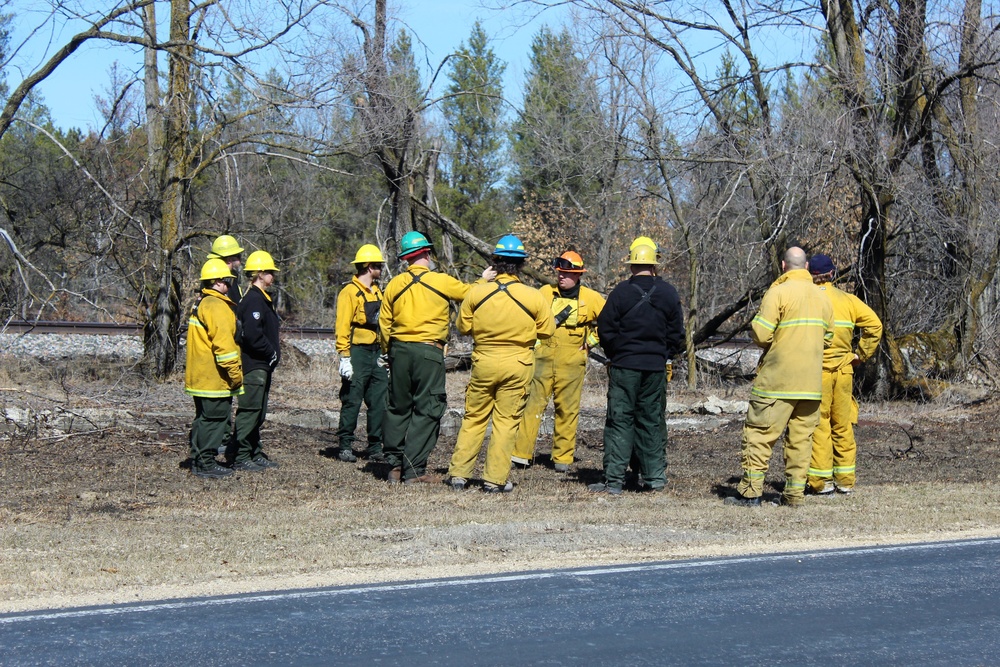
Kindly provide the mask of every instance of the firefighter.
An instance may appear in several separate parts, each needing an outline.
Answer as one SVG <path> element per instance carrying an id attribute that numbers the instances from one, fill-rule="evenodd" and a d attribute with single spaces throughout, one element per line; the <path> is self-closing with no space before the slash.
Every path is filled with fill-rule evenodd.
<path id="1" fill-rule="evenodd" d="M 280 321 L 269 293 L 275 283 L 275 273 L 279 271 L 269 253 L 259 249 L 248 256 L 244 271 L 249 279 L 249 285 L 236 310 L 240 342 L 242 366 L 244 374 L 242 394 L 238 396 L 232 443 L 226 457 L 235 470 L 256 471 L 279 467 L 262 450 L 260 431 L 266 417 L 273 373 L 281 359 L 279 336 Z"/>
<path id="2" fill-rule="evenodd" d="M 388 483 L 417 483 L 438 481 L 426 472 L 427 461 L 436 443 L 446 406 L 444 351 L 449 331 L 450 302 L 464 299 L 471 286 L 449 275 L 432 270 L 432 245 L 423 234 L 413 231 L 402 236 L 398 258 L 409 263 L 407 270 L 390 281 L 385 289 L 379 315 L 379 339 L 382 352 L 387 354 L 390 370 L 388 405 L 384 428 L 384 456 L 390 467 Z M 482 280 L 492 280 L 497 274 L 490 266 L 482 272 Z"/>
<path id="3" fill-rule="evenodd" d="M 819 420 L 824 349 L 833 337 L 832 307 L 826 295 L 812 283 L 804 251 L 793 246 L 785 252 L 782 262 L 783 273 L 768 289 L 762 298 L 759 310 L 751 324 L 751 334 L 755 344 L 764 349 L 753 385 L 742 436 L 741 461 L 743 472 L 736 496 L 725 497 L 724 504 L 751 507 L 760 505 L 764 481 L 774 444 L 787 428 L 784 445 L 785 483 L 781 499 L 782 505 L 797 506 L 802 504 L 809 464 L 813 432 Z"/>
<path id="4" fill-rule="evenodd" d="M 869 359 L 877 349 L 882 335 L 882 324 L 875 312 L 856 296 L 842 291 L 830 283 L 836 276 L 836 267 L 827 255 L 817 254 L 810 259 L 809 268 L 813 281 L 830 300 L 833 310 L 834 331 L 832 343 L 823 352 L 822 394 L 819 423 L 814 432 L 807 490 L 817 495 L 849 494 L 853 491 L 856 475 L 856 443 L 852 426 L 857 422 L 857 404 L 853 396 L 854 368 Z M 860 330 L 857 347 L 853 343 L 855 330 Z"/>
<path id="5" fill-rule="evenodd" d="M 227 296 L 236 278 L 225 262 L 217 258 L 206 260 L 201 270 L 201 292 L 189 318 L 186 347 L 185 392 L 194 398 L 196 415 L 191 427 L 190 440 L 191 471 L 194 475 L 207 478 L 221 478 L 232 474 L 232 469 L 219 465 L 215 457 L 218 450 L 225 447 L 230 437 L 229 420 L 232 407 L 232 398 L 242 392 L 243 375 L 239 348 L 235 340 L 236 326 L 235 303 Z"/>
<path id="6" fill-rule="evenodd" d="M 221 235 L 214 240 L 210 251 L 207 255 L 207 259 L 217 258 L 225 262 L 235 276 L 234 289 L 227 295 L 233 302 L 238 304 L 244 293 L 244 289 L 240 285 L 239 276 L 242 263 L 242 254 L 244 250 L 232 235 Z"/>
<path id="7" fill-rule="evenodd" d="M 378 284 L 384 266 L 384 258 L 379 248 L 371 244 L 365 244 L 358 249 L 354 259 L 355 277 L 339 292 L 336 315 L 336 348 L 340 358 L 341 387 L 339 395 L 341 407 L 337 436 L 339 447 L 336 458 L 346 462 L 357 462 L 357 456 L 352 450 L 362 402 L 367 407 L 367 448 L 359 454 L 373 462 L 383 462 L 383 431 L 389 378 L 385 361 L 381 355 L 378 342 L 379 316 L 382 300 L 382 292 Z"/>
<path id="8" fill-rule="evenodd" d="M 487 426 L 492 418 L 492 434 L 488 445 L 483 476 L 483 491 L 489 493 L 510 492 L 514 487 L 508 479 L 512 451 L 532 380 L 534 363 L 533 349 L 537 340 L 547 340 L 556 332 L 550 305 L 539 291 L 520 282 L 518 273 L 527 256 L 523 243 L 516 236 L 509 234 L 499 239 L 492 256 L 492 264 L 498 273 L 495 282 L 474 284 L 462 303 L 457 324 L 459 332 L 473 335 L 474 345 L 471 375 L 466 394 L 464 416 L 449 469 L 451 487 L 456 490 L 464 489 L 480 454 Z"/>
<path id="9" fill-rule="evenodd" d="M 683 315 L 677 290 L 656 274 L 657 257 L 655 247 L 647 244 L 633 244 L 628 263 L 632 277 L 615 287 L 598 317 L 598 336 L 610 362 L 608 369 L 607 413 L 604 431 L 604 481 L 587 486 L 591 492 L 621 495 L 625 471 L 634 452 L 645 484 L 651 491 L 662 491 L 666 483 L 665 436 L 666 361 L 683 347 L 684 335 Z"/>
<path id="10" fill-rule="evenodd" d="M 518 465 L 526 466 L 531 464 L 541 420 L 551 395 L 554 407 L 554 428 L 551 461 L 556 472 L 567 472 L 574 459 L 580 404 L 589 350 L 598 344 L 596 320 L 605 302 L 604 296 L 580 284 L 585 271 L 583 259 L 576 251 L 567 250 L 552 262 L 557 275 L 557 284 L 543 286 L 540 291 L 550 306 L 556 328 L 555 334 L 546 340 L 540 340 L 535 349 L 535 367 L 528 400 L 517 434 L 516 442 L 511 460 Z"/>

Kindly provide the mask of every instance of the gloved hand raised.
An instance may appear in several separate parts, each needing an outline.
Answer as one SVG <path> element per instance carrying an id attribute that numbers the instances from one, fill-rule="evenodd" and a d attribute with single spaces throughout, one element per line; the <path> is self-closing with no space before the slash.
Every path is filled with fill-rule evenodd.
<path id="1" fill-rule="evenodd" d="M 339 372 L 341 377 L 349 381 L 353 375 L 353 370 L 350 358 L 348 357 L 342 357 L 340 360 L 340 365 Z"/>

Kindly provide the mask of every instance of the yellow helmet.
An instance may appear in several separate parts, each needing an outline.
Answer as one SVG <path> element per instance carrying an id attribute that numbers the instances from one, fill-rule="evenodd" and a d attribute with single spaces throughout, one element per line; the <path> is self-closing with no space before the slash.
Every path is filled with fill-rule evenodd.
<path id="1" fill-rule="evenodd" d="M 222 258 L 240 255 L 243 251 L 234 237 L 229 235 L 221 235 L 212 243 L 211 252 L 206 256 L 210 259 L 215 258 Z"/>
<path id="2" fill-rule="evenodd" d="M 654 246 L 642 244 L 643 245 L 635 245 L 631 248 L 628 262 L 627 263 L 631 265 L 655 265 L 658 263 L 657 258 L 657 252 Z"/>
<path id="3" fill-rule="evenodd" d="M 352 261 L 352 264 L 373 263 L 384 263 L 385 261 L 380 249 L 376 245 L 370 244 L 364 244 L 358 249 L 355 257 Z"/>
<path id="4" fill-rule="evenodd" d="M 209 258 L 204 264 L 201 270 L 200 280 L 214 280 L 226 278 L 233 278 L 235 277 L 230 268 L 221 258 Z"/>
<path id="5" fill-rule="evenodd" d="M 645 236 L 641 236 L 635 238 L 631 243 L 629 248 L 630 252 L 640 245 L 647 245 L 652 247 L 656 250 L 659 251 L 658 245 L 649 237 Z"/>
<path id="6" fill-rule="evenodd" d="M 272 256 L 265 251 L 260 250 L 252 252 L 248 257 L 243 272 L 248 273 L 260 271 L 279 271 L 275 265 Z"/>

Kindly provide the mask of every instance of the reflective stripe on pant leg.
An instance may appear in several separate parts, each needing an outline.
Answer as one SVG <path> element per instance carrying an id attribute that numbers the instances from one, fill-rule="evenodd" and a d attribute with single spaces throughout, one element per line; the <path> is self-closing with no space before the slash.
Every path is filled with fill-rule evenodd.
<path id="1" fill-rule="evenodd" d="M 753 498 L 762 496 L 764 480 L 774 445 L 784 430 L 791 412 L 792 405 L 785 401 L 763 398 L 752 395 L 749 401 L 748 410 L 742 434 L 741 458 L 742 478 L 736 490 L 745 497 Z"/>
<path id="2" fill-rule="evenodd" d="M 856 447 L 853 425 L 855 418 L 856 404 L 853 397 L 853 370 L 848 366 L 837 377 L 833 392 L 833 407 L 831 415 L 832 433 L 832 474 L 835 482 L 839 487 L 850 488 L 855 485 Z"/>
<path id="3" fill-rule="evenodd" d="M 809 467 L 814 431 L 819 420 L 820 400 L 798 400 L 790 402 L 792 409 L 788 422 L 784 448 L 785 472 L 785 488 L 783 494 L 785 500 L 793 503 L 802 501 Z"/>
<path id="4" fill-rule="evenodd" d="M 833 394 L 837 373 L 824 370 L 822 376 L 822 396 L 819 420 L 813 434 L 810 466 L 808 472 L 808 487 L 816 492 L 822 491 L 828 481 L 832 480 L 833 470 L 833 445 L 831 435 L 831 410 L 834 399 Z"/>

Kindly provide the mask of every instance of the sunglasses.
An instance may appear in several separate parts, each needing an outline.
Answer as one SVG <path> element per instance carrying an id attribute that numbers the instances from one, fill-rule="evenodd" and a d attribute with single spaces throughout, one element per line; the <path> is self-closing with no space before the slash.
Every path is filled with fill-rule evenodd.
<path id="1" fill-rule="evenodd" d="M 571 271 L 579 271 L 581 267 L 575 266 L 570 260 L 563 258 L 559 257 L 554 259 L 552 264 L 554 268 L 558 270 Z"/>

